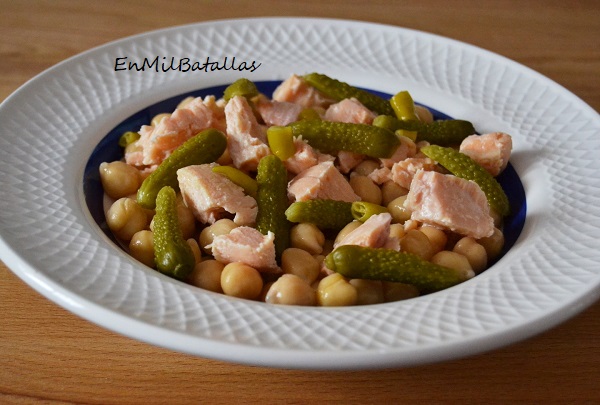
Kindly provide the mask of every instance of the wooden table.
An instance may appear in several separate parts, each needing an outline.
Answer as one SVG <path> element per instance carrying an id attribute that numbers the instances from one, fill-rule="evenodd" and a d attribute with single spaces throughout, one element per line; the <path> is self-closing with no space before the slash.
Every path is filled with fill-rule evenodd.
<path id="1" fill-rule="evenodd" d="M 40 296 L 0 263 L 0 403 L 197 403 L 311 403 L 315 402 L 372 403 L 599 403 L 600 393 L 597 388 L 600 377 L 600 303 L 595 304 L 573 319 L 545 333 L 509 347 L 462 360 L 405 369 L 361 372 L 317 372 L 281 370 L 244 366 L 192 357 L 147 345 L 113 333 L 81 319 Z M 202 2 L 178 1 L 28 1 L 0 0 L 0 101 L 30 78 L 66 58 L 115 39 L 163 27 L 224 18 L 263 16 L 309 16 L 359 19 L 424 30 L 480 46 L 520 62 L 560 83 L 596 109 L 600 111 L 600 3 L 596 1 L 440 1 L 427 0 L 402 2 L 342 0 L 279 1 L 271 0 Z"/>

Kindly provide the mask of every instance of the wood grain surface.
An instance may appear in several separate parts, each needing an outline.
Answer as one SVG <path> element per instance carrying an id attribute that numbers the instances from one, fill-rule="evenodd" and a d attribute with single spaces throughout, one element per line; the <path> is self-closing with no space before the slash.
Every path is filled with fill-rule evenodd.
<path id="1" fill-rule="evenodd" d="M 454 361 L 403 369 L 351 372 L 312 372 L 251 367 L 193 357 L 141 343 L 106 330 L 73 315 L 36 293 L 0 262 L 0 404 L 57 403 L 105 404 L 246 403 L 412 403 L 429 404 L 446 403 L 491 404 L 530 403 L 600 404 L 598 385 L 600 374 L 600 302 L 593 305 L 562 325 L 522 342 L 484 354 Z M 64 59 L 113 40 L 159 28 L 217 19 L 262 16 L 297 16 L 343 18 L 383 23 L 421 30 L 464 41 L 513 59 L 556 81 L 599 111 L 600 105 L 600 1 L 478 1 L 468 0 L 376 1 L 338 0 L 284 1 L 268 0 L 240 1 L 22 1 L 0 0 L 0 101 L 31 78 Z"/>

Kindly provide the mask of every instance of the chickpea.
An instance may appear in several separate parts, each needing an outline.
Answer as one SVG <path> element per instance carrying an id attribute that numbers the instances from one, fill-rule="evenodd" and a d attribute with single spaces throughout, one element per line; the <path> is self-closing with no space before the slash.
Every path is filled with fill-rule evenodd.
<path id="1" fill-rule="evenodd" d="M 433 115 L 430 110 L 423 106 L 417 105 L 415 105 L 415 111 L 419 120 L 420 120 L 425 123 L 430 123 L 434 121 Z"/>
<path id="2" fill-rule="evenodd" d="M 130 241 L 134 234 L 145 229 L 148 225 L 147 215 L 144 209 L 133 200 L 129 198 L 121 198 L 114 202 L 107 212 L 106 219 L 108 226 L 116 237 L 126 241 Z"/>
<path id="3" fill-rule="evenodd" d="M 422 232 L 418 230 L 414 229 L 407 232 L 405 236 L 400 240 L 401 251 L 412 253 L 424 259 L 424 260 L 428 260 L 433 256 L 434 252 L 430 241 L 428 237 Z"/>
<path id="4" fill-rule="evenodd" d="M 335 245 L 345 238 L 346 236 L 357 228 L 363 223 L 357 220 L 354 220 L 346 225 L 342 230 L 340 230 L 336 237 L 334 241 L 334 245 Z"/>
<path id="5" fill-rule="evenodd" d="M 252 300 L 258 298 L 263 288 L 263 280 L 257 269 L 240 262 L 235 262 L 225 265 L 221 274 L 221 287 L 226 295 L 241 298 L 250 299 Z"/>
<path id="6" fill-rule="evenodd" d="M 380 164 L 379 162 L 369 159 L 363 161 L 354 168 L 353 172 L 357 175 L 363 176 L 367 176 L 371 173 L 379 168 Z"/>
<path id="7" fill-rule="evenodd" d="M 389 237 L 394 238 L 398 238 L 396 239 L 400 240 L 404 237 L 406 232 L 405 231 L 403 224 L 399 224 L 395 223 L 397 224 L 391 224 L 390 227 Z"/>
<path id="8" fill-rule="evenodd" d="M 385 302 L 392 302 L 404 300 L 417 297 L 420 295 L 419 290 L 415 286 L 408 284 L 396 282 L 383 282 L 382 288 Z"/>
<path id="9" fill-rule="evenodd" d="M 358 175 L 350 177 L 349 183 L 355 193 L 364 201 L 380 205 L 382 201 L 382 193 L 380 188 L 369 178 L 365 176 Z"/>
<path id="10" fill-rule="evenodd" d="M 100 177 L 103 189 L 106 194 L 113 199 L 117 199 L 125 197 L 136 192 L 142 183 L 140 172 L 134 167 L 122 161 L 115 161 L 110 163 L 102 162 L 99 167 Z"/>
<path id="11" fill-rule="evenodd" d="M 460 272 L 464 272 L 465 274 L 474 276 L 474 273 L 470 264 L 467 258 L 461 254 L 452 251 L 444 250 L 437 253 L 431 258 L 431 262 L 436 264 L 456 270 Z"/>
<path id="12" fill-rule="evenodd" d="M 348 282 L 355 287 L 357 291 L 357 298 L 356 305 L 367 305 L 380 303 L 384 303 L 384 297 L 382 283 L 381 281 L 374 280 L 356 279 L 352 279 Z"/>
<path id="13" fill-rule="evenodd" d="M 440 229 L 431 226 L 425 225 L 421 226 L 419 230 L 423 233 L 429 238 L 433 250 L 433 254 L 445 249 L 448 238 L 444 231 Z"/>
<path id="14" fill-rule="evenodd" d="M 464 237 L 457 242 L 453 249 L 454 252 L 462 254 L 466 257 L 475 273 L 479 273 L 483 271 L 487 266 L 487 254 L 485 248 L 480 244 L 476 242 L 473 238 L 469 237 Z"/>
<path id="15" fill-rule="evenodd" d="M 223 292 L 221 285 L 221 276 L 225 265 L 217 260 L 209 259 L 200 262 L 196 264 L 188 280 L 192 285 L 211 291 L 219 293 Z"/>
<path id="16" fill-rule="evenodd" d="M 320 272 L 320 266 L 318 261 L 307 251 L 297 248 L 289 248 L 284 250 L 281 257 L 281 266 L 284 272 L 288 274 L 293 274 L 304 280 L 309 284 L 316 280 Z"/>
<path id="17" fill-rule="evenodd" d="M 356 304 L 358 297 L 357 289 L 351 284 L 339 273 L 334 273 L 324 278 L 319 282 L 317 290 L 317 297 L 319 305 L 324 306 L 348 306 Z"/>
<path id="18" fill-rule="evenodd" d="M 151 125 L 155 127 L 165 118 L 167 118 L 171 116 L 171 114 L 169 113 L 160 113 L 153 117 L 151 121 Z"/>
<path id="19" fill-rule="evenodd" d="M 133 235 L 129 244 L 129 250 L 131 255 L 137 260 L 150 267 L 155 267 L 155 258 L 153 240 L 153 233 L 148 230 L 142 230 L 137 232 Z"/>
<path id="20" fill-rule="evenodd" d="M 230 219 L 221 219 L 216 221 L 211 225 L 207 227 L 202 230 L 199 236 L 199 245 L 204 251 L 206 253 L 210 255 L 212 254 L 212 250 L 206 247 L 212 244 L 214 239 L 216 236 L 229 234 L 232 230 L 239 226 Z"/>
<path id="21" fill-rule="evenodd" d="M 218 164 L 224 166 L 233 164 L 233 161 L 230 154 L 229 149 L 225 149 L 225 150 L 222 155 L 221 155 L 217 161 Z"/>
<path id="22" fill-rule="evenodd" d="M 408 189 L 405 188 L 392 181 L 387 181 L 381 186 L 382 196 L 382 205 L 386 206 L 395 199 L 408 194 Z"/>
<path id="23" fill-rule="evenodd" d="M 188 239 L 194 237 L 196 232 L 196 220 L 193 213 L 191 209 L 187 207 L 181 198 L 178 198 L 177 205 L 177 213 L 179 225 L 183 235 L 184 239 Z"/>
<path id="24" fill-rule="evenodd" d="M 265 302 L 273 304 L 292 305 L 314 306 L 317 302 L 316 292 L 307 281 L 293 274 L 285 274 L 272 284 L 265 297 Z"/>
<path id="25" fill-rule="evenodd" d="M 302 249 L 314 255 L 322 253 L 325 241 L 325 237 L 323 233 L 315 224 L 309 223 L 299 223 L 291 228 L 290 235 L 290 243 L 292 247 Z"/>
<path id="26" fill-rule="evenodd" d="M 391 201 L 387 206 L 388 210 L 392 216 L 393 222 L 398 223 L 403 223 L 411 218 L 412 211 L 404 207 L 404 203 L 406 199 L 406 194 Z"/>
<path id="27" fill-rule="evenodd" d="M 482 245 L 485 249 L 489 260 L 493 260 L 498 257 L 502 250 L 504 246 L 505 241 L 503 232 L 499 229 L 495 227 L 494 232 L 491 236 L 482 238 L 478 240 L 478 243 Z"/>
<path id="28" fill-rule="evenodd" d="M 202 260 L 200 247 L 199 246 L 197 241 L 193 238 L 190 238 L 186 240 L 191 249 L 195 259 L 195 262 L 198 263 Z"/>

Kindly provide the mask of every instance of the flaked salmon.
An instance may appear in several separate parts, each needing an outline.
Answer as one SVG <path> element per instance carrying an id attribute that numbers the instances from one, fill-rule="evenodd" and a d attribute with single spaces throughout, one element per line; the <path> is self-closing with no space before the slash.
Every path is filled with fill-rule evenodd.
<path id="1" fill-rule="evenodd" d="M 271 126 L 275 125 L 278 126 L 285 126 L 298 120 L 298 118 L 303 109 L 302 105 L 284 101 L 272 101 L 263 96 L 258 99 L 255 103 L 256 108 L 261 117 L 266 125 Z"/>
<path id="2" fill-rule="evenodd" d="M 251 227 L 242 226 L 234 229 L 228 234 L 216 236 L 210 246 L 215 259 L 223 263 L 242 262 L 262 272 L 275 273 L 281 272 L 281 269 L 277 266 L 274 239 L 274 235 L 271 231 L 266 235 Z"/>
<path id="3" fill-rule="evenodd" d="M 427 224 L 447 229 L 460 234 L 477 239 L 493 235 L 494 230 L 494 221 L 490 214 L 490 209 L 485 195 L 479 186 L 474 182 L 451 175 L 442 174 L 435 171 L 420 170 L 414 175 L 404 206 L 412 211 L 411 219 Z"/>
<path id="4" fill-rule="evenodd" d="M 390 213 L 381 213 L 370 217 L 362 224 L 342 238 L 339 242 L 334 245 L 334 248 L 344 245 L 357 245 L 366 247 L 379 248 L 383 247 L 398 250 L 400 247 L 398 238 L 390 237 L 390 227 L 392 219 Z"/>
<path id="5" fill-rule="evenodd" d="M 340 101 L 340 102 L 330 105 L 327 109 L 325 113 L 324 119 L 329 121 L 350 123 L 363 124 L 371 124 L 377 115 L 366 107 L 355 98 L 349 98 Z"/>
<path id="6" fill-rule="evenodd" d="M 223 110 L 215 101 L 214 96 L 208 96 L 204 100 L 200 97 L 194 99 L 184 107 L 178 108 L 169 116 L 164 118 L 155 126 L 144 125 L 139 129 L 140 137 L 125 153 L 125 161 L 129 164 L 136 166 L 155 166 L 159 164 L 165 159 L 179 146 L 202 130 L 209 128 L 224 129 Z"/>
<path id="7" fill-rule="evenodd" d="M 305 141 L 301 137 L 293 138 L 296 151 L 294 155 L 283 162 L 288 171 L 294 174 L 298 174 L 305 170 L 322 162 L 327 161 L 332 161 L 335 159 L 333 156 L 319 152 L 313 148 Z"/>
<path id="8" fill-rule="evenodd" d="M 336 101 L 329 98 L 310 85 L 300 76 L 293 74 L 278 86 L 273 93 L 273 100 L 283 102 L 288 102 L 300 105 L 305 108 L 312 108 L 316 107 L 321 108 L 325 108 L 334 103 Z"/>
<path id="9" fill-rule="evenodd" d="M 188 166 L 177 171 L 178 180 L 184 202 L 192 211 L 194 215 L 200 222 L 211 224 L 229 214 L 234 215 L 233 221 L 239 225 L 253 225 L 256 219 L 257 211 L 257 204 L 254 198 L 245 194 L 242 188 L 224 176 L 213 172 L 212 167 L 217 166 L 216 162 L 208 164 Z"/>
<path id="10" fill-rule="evenodd" d="M 463 140 L 460 146 L 460 152 L 470 156 L 476 162 L 489 172 L 494 177 L 500 174 L 506 167 L 512 151 L 512 137 L 506 133 L 498 132 L 479 135 L 473 135 L 469 136 Z"/>
<path id="11" fill-rule="evenodd" d="M 347 179 L 344 177 L 331 161 L 326 161 L 318 164 L 303 171 L 293 178 L 288 185 L 288 194 L 290 198 L 295 201 L 304 201 L 312 199 L 330 199 L 351 202 L 360 200 L 359 196 L 355 194 Z"/>
<path id="12" fill-rule="evenodd" d="M 224 109 L 226 118 L 229 154 L 235 167 L 244 171 L 256 171 L 259 162 L 261 158 L 271 153 L 266 140 L 266 129 L 259 124 L 246 98 L 239 96 L 235 96 L 229 100 Z"/>

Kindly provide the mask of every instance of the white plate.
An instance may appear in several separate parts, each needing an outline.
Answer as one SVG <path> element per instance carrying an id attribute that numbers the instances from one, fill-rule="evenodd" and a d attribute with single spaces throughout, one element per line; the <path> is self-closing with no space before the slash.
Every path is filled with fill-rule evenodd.
<path id="1" fill-rule="evenodd" d="M 130 337 L 178 351 L 240 363 L 291 368 L 346 369 L 394 367 L 434 362 L 480 353 L 539 333 L 573 316 L 598 298 L 600 290 L 600 194 L 600 118 L 593 109 L 552 81 L 524 67 L 490 52 L 437 36 L 389 26 L 334 20 L 276 18 L 220 21 L 172 28 L 120 40 L 71 58 L 37 76 L 14 93 L 0 106 L 0 258 L 22 279 L 51 300 L 86 319 Z M 242 76 L 258 81 L 285 79 L 289 74 L 319 71 L 362 87 L 388 93 L 407 88 L 416 100 L 454 117 L 471 120 L 479 131 L 506 131 L 514 136 L 514 153 L 511 161 L 525 188 L 528 218 L 517 242 L 499 262 L 475 279 L 439 293 L 402 302 L 362 307 L 332 308 L 280 307 L 230 298 L 185 285 L 140 265 L 118 248 L 95 223 L 87 207 L 82 189 L 84 168 L 94 148 L 119 123 L 149 105 L 197 89 L 226 84 Z M 261 63 L 255 72 L 224 71 L 200 72 L 115 71 L 116 57 L 136 61 L 159 56 L 205 61 L 207 57 Z"/>

